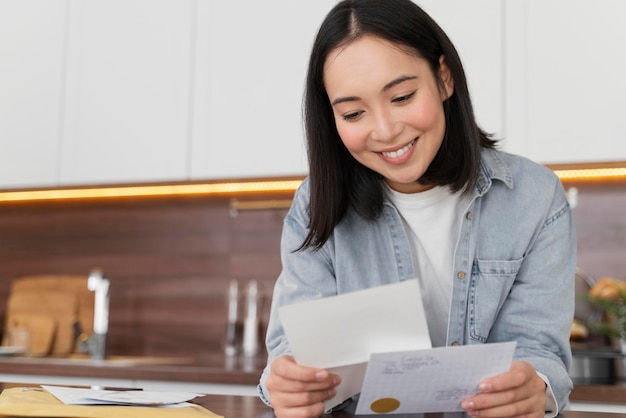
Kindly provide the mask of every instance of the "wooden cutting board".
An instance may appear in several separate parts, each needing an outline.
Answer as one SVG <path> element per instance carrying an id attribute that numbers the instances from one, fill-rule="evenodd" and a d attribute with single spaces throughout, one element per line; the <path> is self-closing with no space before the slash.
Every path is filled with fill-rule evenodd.
<path id="1" fill-rule="evenodd" d="M 94 293 L 87 288 L 88 275 L 36 275 L 22 277 L 15 280 L 12 285 L 12 292 L 18 293 L 30 291 L 42 292 L 49 291 L 59 291 L 74 294 L 78 301 L 78 318 L 81 328 L 85 334 L 91 335 L 93 331 L 94 301 Z"/>
<path id="2" fill-rule="evenodd" d="M 74 294 L 61 291 L 44 291 L 40 292 L 30 291 L 23 292 L 12 292 L 9 298 L 7 306 L 7 328 L 14 327 L 16 322 L 29 322 L 34 333 L 42 332 L 42 335 L 36 334 L 32 336 L 33 341 L 46 338 L 43 334 L 49 333 L 50 322 L 55 330 L 48 354 L 63 356 L 72 353 L 75 347 L 73 325 L 78 316 L 78 301 Z"/>
<path id="3" fill-rule="evenodd" d="M 34 357 L 42 357 L 46 356 L 51 352 L 52 346 L 56 333 L 56 322 L 54 318 L 45 315 L 29 314 L 11 314 L 8 320 L 3 341 L 3 345 L 15 345 L 10 336 L 19 329 L 25 329 L 29 331 L 31 342 L 30 351 L 30 355 Z"/>

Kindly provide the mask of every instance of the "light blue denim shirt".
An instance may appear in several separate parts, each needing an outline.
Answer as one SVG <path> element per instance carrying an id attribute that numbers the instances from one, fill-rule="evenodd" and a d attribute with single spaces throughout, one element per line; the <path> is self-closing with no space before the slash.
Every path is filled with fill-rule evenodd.
<path id="1" fill-rule="evenodd" d="M 574 287 L 576 247 L 575 231 L 571 211 L 558 177 L 547 168 L 521 157 L 494 150 L 483 150 L 478 180 L 473 192 L 469 211 L 464 216 L 454 259 L 454 281 L 447 341 L 448 345 L 517 341 L 514 359 L 527 361 L 548 378 L 560 411 L 566 404 L 573 385 L 567 371 L 572 360 L 569 339 L 574 309 Z M 282 271 L 276 282 L 266 340 L 269 360 L 259 383 L 260 398 L 269 405 L 269 398 L 265 382 L 270 372 L 269 366 L 276 357 L 291 352 L 277 314 L 279 307 L 297 302 L 340 294 L 414 278 L 415 272 L 409 243 L 399 213 L 391 203 L 386 201 L 381 215 L 374 221 L 366 221 L 351 210 L 320 250 L 293 251 L 301 245 L 308 231 L 309 182 L 305 180 L 296 193 L 293 204 L 284 221 L 281 246 Z"/>

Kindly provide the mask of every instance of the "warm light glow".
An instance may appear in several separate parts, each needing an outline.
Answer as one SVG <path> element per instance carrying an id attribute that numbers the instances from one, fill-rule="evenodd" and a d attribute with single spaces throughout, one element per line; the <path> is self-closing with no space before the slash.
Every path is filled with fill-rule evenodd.
<path id="1" fill-rule="evenodd" d="M 0 192 L 0 202 L 17 201 L 48 200 L 79 199 L 134 197 L 183 196 L 206 195 L 241 195 L 249 193 L 278 192 L 293 192 L 300 184 L 302 180 L 277 180 L 273 181 L 230 182 L 220 183 L 190 184 L 130 186 L 108 187 L 78 188 L 40 190 L 12 191 Z"/>
<path id="2" fill-rule="evenodd" d="M 574 181 L 578 180 L 583 181 L 611 181 L 626 180 L 626 167 L 612 167 L 610 168 L 593 168 L 579 169 L 557 170 L 553 170 L 562 181 Z"/>
<path id="3" fill-rule="evenodd" d="M 264 193 L 293 193 L 301 183 L 301 179 L 282 179 L 277 180 L 251 181 L 237 181 L 189 184 L 168 184 L 158 185 L 110 186 L 83 188 L 50 189 L 38 190 L 0 191 L 0 202 L 55 200 L 150 197 L 195 196 L 230 196 L 237 198 L 247 194 Z M 626 166 L 578 168 L 559 168 L 555 166 L 553 170 L 560 179 L 565 182 L 614 182 L 619 181 L 626 182 Z"/>

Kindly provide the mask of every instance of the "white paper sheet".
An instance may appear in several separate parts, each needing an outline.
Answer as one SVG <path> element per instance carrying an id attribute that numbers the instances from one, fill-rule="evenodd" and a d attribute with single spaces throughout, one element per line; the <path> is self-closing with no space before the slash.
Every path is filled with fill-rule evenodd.
<path id="1" fill-rule="evenodd" d="M 204 394 L 185 392 L 147 391 L 141 390 L 116 391 L 108 390 L 99 390 L 84 388 L 77 388 L 57 386 L 42 385 L 42 388 L 50 393 L 66 405 L 101 405 L 105 404 L 147 406 L 164 406 L 173 407 L 191 405 L 185 402 Z"/>
<path id="2" fill-rule="evenodd" d="M 411 350 L 431 347 L 418 281 L 412 279 L 405 281 L 326 298 L 299 303 L 282 307 L 279 312 L 280 318 L 288 341 L 295 359 L 300 363 L 308 366 L 326 368 L 341 375 L 342 382 L 337 389 L 338 394 L 324 405 L 328 409 L 360 392 L 367 363 L 372 353 Z"/>
<path id="3" fill-rule="evenodd" d="M 423 350 L 389 353 L 371 354 L 355 414 L 450 412 L 462 411 L 460 404 L 463 398 L 478 393 L 478 384 L 482 379 L 494 376 L 510 369 L 516 342 L 452 347 L 442 347 Z"/>

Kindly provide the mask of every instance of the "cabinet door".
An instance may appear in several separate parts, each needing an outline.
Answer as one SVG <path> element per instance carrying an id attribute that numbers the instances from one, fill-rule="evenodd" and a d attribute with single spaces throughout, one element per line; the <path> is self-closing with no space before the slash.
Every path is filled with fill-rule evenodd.
<path id="1" fill-rule="evenodd" d="M 58 148 L 62 132 L 61 125 L 64 43 L 67 1 L 34 0 L 26 2 L 19 0 L 0 0 L 0 187 L 55 186 L 58 180 L 59 160 Z"/>
<path id="2" fill-rule="evenodd" d="M 191 159 L 191 178 L 231 178 L 303 174 L 308 172 L 302 124 L 302 97 L 309 53 L 316 31 L 324 16 L 336 2 L 335 0 L 297 1 L 289 0 L 269 0 L 244 2 L 212 1 L 199 3 L 196 78 L 193 119 L 193 151 Z"/>
<path id="3" fill-rule="evenodd" d="M 502 138 L 503 132 L 503 112 L 502 105 L 503 101 L 502 52 L 502 26 L 503 2 L 499 0 L 483 0 L 477 1 L 455 0 L 423 0 L 417 2 L 442 28 L 454 44 L 463 63 L 477 121 L 486 132 L 492 133 L 498 138 Z"/>
<path id="4" fill-rule="evenodd" d="M 188 158 L 190 98 L 192 73 L 192 48 L 194 41 L 194 0 L 93 0 L 71 2 L 67 70 L 67 93 L 64 120 L 65 129 L 62 146 L 61 180 L 64 184 L 134 182 L 186 179 Z"/>
<path id="5" fill-rule="evenodd" d="M 581 0 L 520 0 L 506 2 L 505 28 L 506 110 L 506 144 L 508 150 L 522 154 L 544 163 L 565 163 L 619 160 L 626 160 L 626 125 L 623 120 L 626 106 L 626 56 L 623 52 L 626 41 L 626 26 L 623 21 L 626 14 L 626 1 L 610 0 L 592 2 Z"/>

